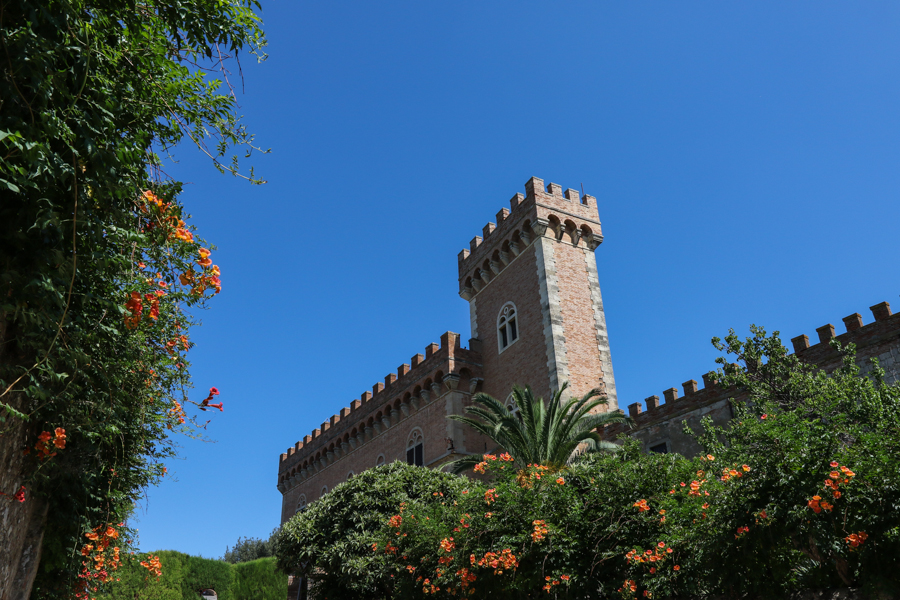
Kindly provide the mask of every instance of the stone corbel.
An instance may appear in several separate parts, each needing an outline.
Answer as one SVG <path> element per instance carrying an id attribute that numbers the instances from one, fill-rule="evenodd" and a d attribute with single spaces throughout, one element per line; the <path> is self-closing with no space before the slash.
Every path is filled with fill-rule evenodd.
<path id="1" fill-rule="evenodd" d="M 441 387 L 441 383 L 435 382 L 431 384 L 431 387 L 432 391 L 435 395 L 435 399 L 436 399 L 441 396 L 442 391 Z"/>
<path id="2" fill-rule="evenodd" d="M 379 421 L 375 421 L 373 424 L 373 428 L 375 432 L 375 436 L 381 433 L 382 429 L 382 423 Z"/>
<path id="3" fill-rule="evenodd" d="M 480 383 L 484 380 L 481 378 L 470 378 L 469 385 L 469 392 L 470 394 L 474 394 L 477 387 L 479 383 Z"/>
<path id="4" fill-rule="evenodd" d="M 573 231 L 572 235 L 573 245 L 578 246 L 579 243 L 583 232 L 577 229 Z"/>
<path id="5" fill-rule="evenodd" d="M 504 266 L 492 260 L 489 263 L 489 265 L 491 270 L 495 275 L 499 275 L 503 267 Z"/>
<path id="6" fill-rule="evenodd" d="M 459 382 L 461 378 L 459 374 L 454 373 L 450 373 L 445 375 L 443 379 L 443 383 L 451 390 L 456 390 L 458 386 Z"/>
<path id="7" fill-rule="evenodd" d="M 511 241 L 510 244 L 510 250 L 513 256 L 514 257 L 519 255 L 521 251 L 521 249 L 519 243 L 515 241 Z"/>
<path id="8" fill-rule="evenodd" d="M 358 444 L 356 437 L 356 436 L 349 438 L 349 443 L 351 447 L 351 449 L 355 450 Z"/>
<path id="9" fill-rule="evenodd" d="M 410 407 L 409 403 L 405 402 L 404 402 L 400 404 L 400 409 L 404 417 L 409 417 L 410 411 Z"/>
<path id="10" fill-rule="evenodd" d="M 590 238 L 586 238 L 587 246 L 588 244 L 589 249 L 594 250 L 602 243 L 603 237 L 601 234 L 591 234 Z"/>
<path id="11" fill-rule="evenodd" d="M 426 405 L 430 402 L 430 393 L 428 390 L 425 389 L 421 390 L 420 395 L 422 400 L 423 406 Z"/>
<path id="12" fill-rule="evenodd" d="M 467 301 L 471 300 L 474 295 L 474 288 L 470 287 L 466 287 L 461 291 L 459 293 L 460 297 Z"/>

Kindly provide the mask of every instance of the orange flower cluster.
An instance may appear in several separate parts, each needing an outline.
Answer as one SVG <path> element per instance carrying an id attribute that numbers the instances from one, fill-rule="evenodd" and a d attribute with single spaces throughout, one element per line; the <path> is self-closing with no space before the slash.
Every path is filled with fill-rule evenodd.
<path id="1" fill-rule="evenodd" d="M 388 522 L 389 526 L 399 528 L 402 523 L 402 518 L 399 514 L 393 516 L 389 518 Z"/>
<path id="2" fill-rule="evenodd" d="M 21 503 L 25 501 L 25 492 L 26 488 L 23 484 L 16 493 L 12 495 L 12 498 Z M 9 495 L 3 492 L 0 492 L 0 496 L 4 496 L 9 497 Z"/>
<path id="3" fill-rule="evenodd" d="M 57 427 L 53 433 L 44 430 L 38 437 L 38 441 L 34 448 L 39 459 L 45 460 L 56 455 L 56 451 L 52 448 L 61 449 L 65 449 L 66 439 L 65 429 Z"/>
<path id="4" fill-rule="evenodd" d="M 649 511 L 650 509 L 645 499 L 641 499 L 634 503 L 632 506 L 638 508 L 639 512 Z"/>
<path id="5" fill-rule="evenodd" d="M 120 548 L 112 544 L 119 536 L 119 532 L 113 525 L 108 524 L 98 526 L 84 536 L 91 542 L 82 547 L 81 554 L 84 558 L 81 571 L 78 576 L 80 581 L 76 584 L 75 597 L 81 600 L 86 600 L 89 596 L 88 591 L 97 591 L 97 583 L 108 583 L 111 579 L 111 572 L 117 570 L 121 564 Z"/>
<path id="6" fill-rule="evenodd" d="M 818 514 L 823 510 L 829 512 L 833 509 L 833 505 L 822 499 L 821 496 L 816 495 L 808 501 L 808 507 Z"/>
<path id="7" fill-rule="evenodd" d="M 624 590 L 630 590 L 633 594 L 637 589 L 637 585 L 636 581 L 632 580 L 625 580 L 624 585 L 617 590 L 621 592 Z"/>
<path id="8" fill-rule="evenodd" d="M 567 583 L 570 578 L 568 575 L 562 575 L 558 578 L 552 578 L 546 575 L 545 580 L 547 583 L 543 586 L 544 592 L 550 593 L 552 586 L 558 585 L 561 583 Z"/>
<path id="9" fill-rule="evenodd" d="M 824 481 L 824 488 L 831 491 L 834 500 L 838 500 L 842 495 L 840 486 L 849 484 L 856 474 L 846 466 L 840 466 L 838 462 L 832 460 L 830 467 L 837 470 L 833 470 L 829 473 L 829 477 Z M 807 502 L 808 507 L 818 514 L 823 510 L 829 512 L 833 509 L 833 505 L 821 498 L 821 496 L 816 495 Z"/>
<path id="10" fill-rule="evenodd" d="M 150 207 L 156 208 L 156 221 L 153 215 L 150 216 L 145 228 L 148 232 L 158 227 L 168 230 L 167 238 L 170 240 L 177 239 L 187 243 L 193 242 L 193 234 L 187 229 L 184 221 L 180 219 L 174 214 L 169 214 L 172 204 L 164 202 L 151 191 L 145 191 L 142 195 L 144 203 L 140 205 L 140 210 L 146 214 L 150 214 Z"/>
<path id="11" fill-rule="evenodd" d="M 657 548 L 645 550 L 642 554 L 635 549 L 630 550 L 625 556 L 626 561 L 636 564 L 654 563 L 664 561 L 668 558 L 667 555 L 673 553 L 672 548 L 666 548 L 665 542 L 658 542 Z M 655 573 L 655 566 L 651 568 L 651 573 Z"/>
<path id="12" fill-rule="evenodd" d="M 477 473 L 484 474 L 491 465 L 490 463 L 498 462 L 514 462 L 514 458 L 508 453 L 503 453 L 498 456 L 491 454 L 483 454 L 483 460 L 476 465 L 473 470 Z M 506 465 L 500 465 L 500 470 L 505 469 Z"/>
<path id="13" fill-rule="evenodd" d="M 733 468 L 731 469 L 727 468 L 723 469 L 721 481 L 725 482 L 733 478 L 738 478 L 742 477 L 744 472 L 748 472 L 751 470 L 748 465 L 744 464 L 741 468 L 742 472 L 737 470 Z"/>
<path id="14" fill-rule="evenodd" d="M 516 558 L 512 553 L 510 549 L 506 548 L 499 553 L 487 552 L 483 558 L 476 560 L 474 553 L 470 557 L 470 563 L 488 567 L 494 569 L 494 574 L 502 574 L 504 570 L 515 570 L 519 564 Z"/>
<path id="15" fill-rule="evenodd" d="M 556 479 L 556 483 L 560 485 L 564 485 L 565 483 L 565 482 L 564 478 L 560 477 Z"/>
<path id="16" fill-rule="evenodd" d="M 840 498 L 842 494 L 839 487 L 850 483 L 855 474 L 852 470 L 845 466 L 840 466 L 840 472 L 834 470 L 830 472 L 829 477 L 824 482 L 825 489 L 831 489 L 834 500 Z M 836 461 L 832 461 L 830 465 L 833 469 L 838 467 L 839 465 Z"/>
<path id="17" fill-rule="evenodd" d="M 455 544 L 452 537 L 448 538 L 444 538 L 440 543 L 440 547 L 444 552 L 449 553 L 455 548 Z"/>
<path id="18" fill-rule="evenodd" d="M 430 579 L 425 578 L 423 584 L 423 593 L 427 594 L 429 593 L 434 594 L 441 590 L 440 588 L 432 583 Z"/>
<path id="19" fill-rule="evenodd" d="M 467 591 L 472 585 L 476 579 L 475 574 L 471 572 L 468 568 L 462 568 L 455 573 L 460 577 L 460 587 L 463 592 Z"/>
<path id="20" fill-rule="evenodd" d="M 749 532 L 749 527 L 747 526 L 742 526 L 737 528 L 737 534 L 735 535 L 735 539 L 737 539 L 744 534 Z"/>
<path id="21" fill-rule="evenodd" d="M 531 535 L 533 542 L 538 542 L 544 539 L 548 532 L 545 521 L 541 520 L 534 520 L 533 525 L 534 529 Z"/>
<path id="22" fill-rule="evenodd" d="M 185 422 L 186 414 L 183 409 L 182 405 L 177 401 L 173 399 L 173 408 L 168 411 L 168 413 L 173 420 L 177 419 L 179 424 L 183 424 Z M 173 429 L 173 423 L 171 422 L 167 424 L 168 429 Z"/>
<path id="23" fill-rule="evenodd" d="M 203 270 L 199 273 L 191 269 L 179 275 L 179 280 L 182 285 L 191 286 L 191 294 L 195 296 L 200 296 L 208 289 L 215 289 L 215 294 L 218 294 L 221 290 L 220 270 L 218 266 L 213 264 L 209 257 L 211 253 L 207 248 L 200 248 L 198 251 L 199 259 L 195 261 Z"/>
<path id="24" fill-rule="evenodd" d="M 704 479 L 700 480 L 695 480 L 691 482 L 690 487 L 689 496 L 695 496 L 700 497 L 700 487 L 707 481 Z"/>
<path id="25" fill-rule="evenodd" d="M 159 557 L 155 555 L 148 555 L 147 561 L 141 561 L 140 565 L 148 570 L 150 574 L 158 578 L 162 575 L 162 569 Z"/>
<path id="26" fill-rule="evenodd" d="M 868 537 L 867 533 L 862 532 L 858 532 L 860 533 L 851 534 L 844 538 L 845 542 L 849 545 L 852 551 L 854 550 L 864 543 Z"/>
<path id="27" fill-rule="evenodd" d="M 489 505 L 497 500 L 497 493 L 495 488 L 490 488 L 485 492 L 484 497 L 485 502 Z"/>

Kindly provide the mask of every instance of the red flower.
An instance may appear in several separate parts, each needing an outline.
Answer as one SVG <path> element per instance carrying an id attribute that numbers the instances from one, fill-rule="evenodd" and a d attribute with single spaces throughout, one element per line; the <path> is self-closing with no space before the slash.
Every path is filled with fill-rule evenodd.
<path id="1" fill-rule="evenodd" d="M 224 412 L 223 409 L 223 403 L 219 403 L 217 404 L 209 404 L 209 406 L 213 408 L 217 408 L 221 411 Z"/>
<path id="2" fill-rule="evenodd" d="M 210 390 L 210 394 L 214 396 L 217 395 L 219 395 L 219 392 L 217 388 L 215 387 L 211 387 Z"/>
<path id="3" fill-rule="evenodd" d="M 763 414 L 760 418 L 764 420 L 767 419 L 768 414 Z"/>
<path id="4" fill-rule="evenodd" d="M 14 494 L 14 498 L 20 503 L 25 501 L 25 487 L 24 485 L 20 487 L 19 491 Z"/>

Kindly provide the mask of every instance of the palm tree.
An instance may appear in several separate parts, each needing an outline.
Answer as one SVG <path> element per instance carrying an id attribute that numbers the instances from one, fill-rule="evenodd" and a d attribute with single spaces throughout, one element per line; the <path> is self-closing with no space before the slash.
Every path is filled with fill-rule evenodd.
<path id="1" fill-rule="evenodd" d="M 465 423 L 494 441 L 497 446 L 495 450 L 503 450 L 510 453 L 519 469 L 533 463 L 557 469 L 562 468 L 576 457 L 588 452 L 606 451 L 613 452 L 618 450 L 618 446 L 602 439 L 596 429 L 612 423 L 627 422 L 631 420 L 620 412 L 592 413 L 594 409 L 608 402 L 598 389 L 592 390 L 577 400 L 562 401 L 562 395 L 568 386 L 565 382 L 548 403 L 541 398 L 535 398 L 530 387 L 514 387 L 512 395 L 518 414 L 514 414 L 505 405 L 489 395 L 480 392 L 473 397 L 473 404 L 465 409 L 466 415 L 450 415 L 449 418 Z M 482 460 L 482 455 L 471 455 L 453 461 L 451 469 L 453 473 L 462 473 Z"/>

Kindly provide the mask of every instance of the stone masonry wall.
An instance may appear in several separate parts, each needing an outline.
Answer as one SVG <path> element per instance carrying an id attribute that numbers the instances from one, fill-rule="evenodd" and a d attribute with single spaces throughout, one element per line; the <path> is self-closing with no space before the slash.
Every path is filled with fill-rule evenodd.
<path id="1" fill-rule="evenodd" d="M 570 395 L 579 396 L 597 387 L 605 389 L 610 398 L 610 409 L 618 408 L 604 314 L 593 252 L 602 240 L 595 198 L 568 189 L 564 194 L 559 185 L 532 178 L 526 184 L 526 195 L 517 194 L 510 200 L 511 210 L 504 209 L 497 213 L 497 224 L 489 223 L 483 228 L 483 237 L 476 236 L 458 257 L 460 295 L 470 302 L 473 334 L 483 341 L 485 390 L 496 398 L 505 399 L 513 385 L 531 385 L 537 395 L 548 397 L 564 382 L 570 383 Z M 497 320 L 501 309 L 508 302 L 513 302 L 517 309 L 520 338 L 501 351 L 498 344 Z"/>

